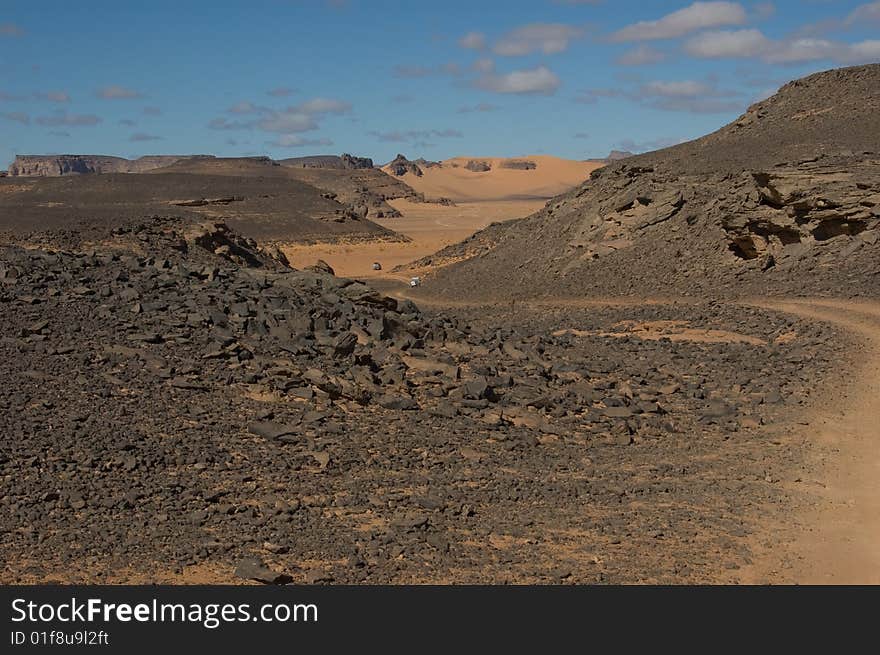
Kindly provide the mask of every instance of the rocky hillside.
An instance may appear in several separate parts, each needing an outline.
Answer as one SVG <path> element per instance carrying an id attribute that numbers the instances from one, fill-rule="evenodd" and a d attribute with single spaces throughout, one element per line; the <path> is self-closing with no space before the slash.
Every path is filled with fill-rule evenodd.
<path id="1" fill-rule="evenodd" d="M 184 156 L 168 155 L 146 156 L 133 160 L 117 157 L 98 155 L 66 155 L 18 155 L 8 170 L 9 176 L 31 177 L 29 176 L 50 177 L 77 174 L 123 173 L 139 173 L 163 167 L 184 159 L 209 157 L 207 156 Z"/>
<path id="2" fill-rule="evenodd" d="M 711 135 L 667 149 L 632 157 L 594 172 L 579 188 L 551 200 L 543 210 L 523 220 L 490 227 L 465 242 L 442 251 L 423 263 L 438 264 L 466 259 L 439 272 L 429 286 L 434 294 L 491 296 L 666 295 L 713 294 L 738 295 L 772 291 L 803 293 L 838 292 L 852 294 L 880 292 L 878 257 L 880 230 L 880 64 L 824 72 L 787 84 L 776 95 L 751 107 L 743 116 Z M 504 279 L 503 287 L 486 281 Z"/>
<path id="3" fill-rule="evenodd" d="M 287 175 L 284 168 L 268 163 L 241 161 L 205 160 L 197 170 L 194 161 L 183 162 L 142 175 L 113 174 L 31 178 L 6 178 L 0 181 L 0 242 L 4 236 L 13 243 L 35 239 L 44 243 L 47 231 L 64 231 L 82 242 L 101 238 L 102 232 L 131 220 L 143 220 L 154 216 L 173 217 L 189 221 L 210 219 L 223 220 L 246 236 L 274 243 L 305 243 L 374 240 L 406 240 L 402 236 L 365 218 L 362 210 L 340 200 L 333 194 Z"/>
<path id="4" fill-rule="evenodd" d="M 353 156 L 344 152 L 341 156 L 331 155 L 325 155 L 309 156 L 283 159 L 278 161 L 281 165 L 299 168 L 311 168 L 328 169 L 347 170 L 370 169 L 374 167 L 372 159 L 368 158 Z"/>

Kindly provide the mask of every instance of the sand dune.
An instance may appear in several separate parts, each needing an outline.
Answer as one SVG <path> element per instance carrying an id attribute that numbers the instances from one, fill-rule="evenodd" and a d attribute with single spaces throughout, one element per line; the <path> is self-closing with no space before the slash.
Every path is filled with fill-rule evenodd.
<path id="1" fill-rule="evenodd" d="M 571 189 L 585 180 L 593 170 L 603 165 L 599 162 L 568 160 L 545 155 L 533 155 L 513 158 L 483 157 L 457 157 L 445 160 L 438 166 L 422 166 L 423 176 L 419 177 L 410 173 L 398 178 L 429 198 L 446 197 L 458 202 L 529 199 L 547 199 Z M 481 173 L 467 168 L 468 162 L 483 162 L 491 168 Z M 509 168 L 517 162 L 531 162 L 535 167 L 531 169 Z"/>

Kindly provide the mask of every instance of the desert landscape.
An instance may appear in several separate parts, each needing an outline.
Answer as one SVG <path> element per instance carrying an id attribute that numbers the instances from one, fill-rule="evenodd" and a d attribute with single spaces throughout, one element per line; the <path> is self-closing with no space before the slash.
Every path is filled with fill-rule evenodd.
<path id="1" fill-rule="evenodd" d="M 129 157 L 76 154 L 17 155 L 0 181 L 0 501 L 0 583 L 155 584 L 880 584 L 880 197 L 880 63 L 833 67 L 790 81 L 699 138 L 600 157 L 464 155 L 416 159 L 418 138 L 456 138 L 454 130 L 382 135 L 379 140 L 413 147 L 379 161 L 360 152 L 287 157 L 184 154 Z M 314 122 L 338 110 L 325 98 L 297 111 Z M 267 110 L 240 106 L 229 115 L 281 120 Z"/>

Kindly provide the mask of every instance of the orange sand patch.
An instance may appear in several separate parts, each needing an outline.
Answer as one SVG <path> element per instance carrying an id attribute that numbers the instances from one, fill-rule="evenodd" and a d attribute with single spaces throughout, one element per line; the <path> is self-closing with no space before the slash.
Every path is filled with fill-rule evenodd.
<path id="1" fill-rule="evenodd" d="M 645 340 L 653 340 L 668 339 L 672 341 L 685 341 L 707 343 L 743 343 L 760 346 L 767 345 L 766 341 L 757 337 L 724 330 L 697 328 L 690 328 L 688 321 L 643 321 L 623 321 L 613 325 L 620 331 L 585 331 L 573 329 L 563 329 L 553 332 L 554 337 L 568 334 L 579 337 L 588 336 L 596 336 L 620 338 L 625 337 L 633 337 Z"/>
<path id="2" fill-rule="evenodd" d="M 460 241 L 492 223 L 526 216 L 542 208 L 545 200 L 506 200 L 458 203 L 454 207 L 431 203 L 416 203 L 403 199 L 388 201 L 404 215 L 399 218 L 375 219 L 378 224 L 408 236 L 412 240 L 406 243 L 392 242 L 369 242 L 342 244 L 291 245 L 281 248 L 294 267 L 299 268 L 314 264 L 319 258 L 327 261 L 338 275 L 358 278 L 389 277 L 392 269 L 429 255 L 447 246 Z M 372 270 L 372 262 L 380 262 L 382 271 Z M 407 275 L 396 275 L 401 279 L 407 279 Z"/>
<path id="3" fill-rule="evenodd" d="M 446 197 L 456 202 L 526 199 L 548 199 L 573 188 L 586 180 L 591 172 L 604 164 L 596 162 L 570 160 L 544 155 L 532 155 L 512 158 L 484 157 L 457 157 L 445 160 L 435 167 L 422 167 L 423 176 L 405 175 L 400 179 L 430 199 Z M 512 161 L 527 161 L 535 164 L 536 168 L 529 170 L 505 168 L 502 163 Z M 465 168 L 469 161 L 486 162 L 491 168 L 488 172 L 476 172 Z"/>

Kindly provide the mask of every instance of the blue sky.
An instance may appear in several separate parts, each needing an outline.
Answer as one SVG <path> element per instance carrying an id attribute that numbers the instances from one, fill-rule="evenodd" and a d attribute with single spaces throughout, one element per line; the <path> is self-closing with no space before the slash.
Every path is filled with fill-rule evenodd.
<path id="1" fill-rule="evenodd" d="M 545 153 L 571 158 L 604 157 L 611 148 L 642 151 L 693 138 L 716 129 L 792 78 L 838 66 L 880 61 L 880 2 L 809 0 L 686 2 L 650 0 L 536 0 L 412 2 L 379 0 L 292 0 L 133 2 L 94 0 L 85 3 L 5 0 L 0 7 L 0 167 L 20 154 L 65 153 L 109 154 L 129 157 L 162 153 L 201 153 L 228 156 L 267 154 L 276 158 L 345 151 L 387 162 L 398 152 L 435 159 L 458 155 L 509 156 Z"/>

